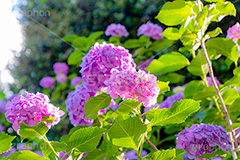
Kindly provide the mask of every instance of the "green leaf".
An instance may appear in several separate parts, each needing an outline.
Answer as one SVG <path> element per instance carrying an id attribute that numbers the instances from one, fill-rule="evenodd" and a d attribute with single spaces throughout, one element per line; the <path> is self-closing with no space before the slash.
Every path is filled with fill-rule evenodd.
<path id="1" fill-rule="evenodd" d="M 128 114 L 132 111 L 136 109 L 139 104 L 136 100 L 127 99 L 122 102 L 120 104 L 116 111 L 117 113 L 122 114 Z"/>
<path id="2" fill-rule="evenodd" d="M 90 119 L 94 119 L 97 118 L 98 112 L 98 111 L 107 107 L 110 105 L 111 99 L 110 95 L 109 95 L 105 93 L 102 93 L 98 95 L 93 97 L 89 98 L 85 105 L 85 119 L 90 118 Z"/>
<path id="3" fill-rule="evenodd" d="M 32 127 L 22 122 L 21 121 L 20 127 L 19 134 L 21 138 L 22 139 L 31 138 L 40 137 L 44 135 L 48 132 L 49 128 L 47 127 L 45 123 L 41 122 L 35 126 Z"/>
<path id="4" fill-rule="evenodd" d="M 212 3 L 213 2 L 225 2 L 225 0 L 204 0 L 204 1 Z"/>
<path id="5" fill-rule="evenodd" d="M 0 154 L 4 152 L 7 152 L 11 147 L 11 143 L 15 138 L 17 136 L 11 136 L 3 132 L 1 132 L 0 135 L 0 145 L 1 143 L 0 148 Z"/>
<path id="6" fill-rule="evenodd" d="M 196 76 L 206 76 L 209 71 L 209 69 L 205 58 L 202 50 L 199 50 L 199 52 L 196 57 L 197 58 L 193 58 L 190 64 L 187 68 L 190 73 Z"/>
<path id="7" fill-rule="evenodd" d="M 236 16 L 236 10 L 234 6 L 230 1 L 227 1 L 223 3 L 222 2 L 218 3 L 216 3 L 216 9 L 220 12 L 217 18 L 217 21 L 220 21 L 225 17 L 229 15 Z M 215 20 L 216 22 L 216 19 L 212 19 Z"/>
<path id="8" fill-rule="evenodd" d="M 209 49 L 214 50 L 219 54 L 221 54 L 229 58 L 233 61 L 235 62 L 237 61 L 239 56 L 237 46 L 231 39 L 221 38 L 215 38 L 208 40 L 206 43 L 206 47 L 209 51 Z"/>
<path id="9" fill-rule="evenodd" d="M 230 112 L 239 112 L 240 100 L 240 98 L 237 98 L 234 102 L 230 108 Z"/>
<path id="10" fill-rule="evenodd" d="M 97 31 L 89 35 L 87 39 L 89 40 L 87 41 L 95 40 L 100 37 L 100 36 L 104 34 L 104 32 L 102 31 Z"/>
<path id="11" fill-rule="evenodd" d="M 56 117 L 48 116 L 43 116 L 41 120 L 41 122 L 53 123 L 53 122 L 55 118 Z"/>
<path id="12" fill-rule="evenodd" d="M 74 39 L 72 43 L 73 47 L 79 47 L 83 49 L 85 49 L 88 41 L 89 40 L 85 37 L 79 37 L 75 39 Z"/>
<path id="13" fill-rule="evenodd" d="M 77 49 L 74 49 L 76 50 L 72 53 L 71 54 L 68 58 L 67 63 L 68 61 L 68 65 L 79 65 L 81 62 L 84 55 L 84 53 Z"/>
<path id="14" fill-rule="evenodd" d="M 240 75 L 240 67 L 238 67 L 234 69 L 233 72 L 234 76 L 239 77 Z"/>
<path id="15" fill-rule="evenodd" d="M 63 41 L 71 42 L 75 39 L 79 37 L 76 35 L 68 35 L 62 38 Z"/>
<path id="16" fill-rule="evenodd" d="M 173 27 L 169 27 L 165 29 L 162 34 L 163 36 L 170 40 L 177 40 L 181 38 L 181 34 L 180 34 L 178 29 Z"/>
<path id="17" fill-rule="evenodd" d="M 222 97 L 226 105 L 231 105 L 238 97 L 239 99 L 239 94 L 237 90 L 232 88 L 233 89 L 229 89 L 225 91 L 222 95 Z"/>
<path id="18" fill-rule="evenodd" d="M 106 156 L 106 152 L 105 152 L 100 149 L 96 149 L 93 151 L 88 153 L 85 158 L 82 159 L 85 160 L 104 160 L 104 159 Z"/>
<path id="19" fill-rule="evenodd" d="M 159 52 L 157 51 L 161 51 L 168 47 L 172 45 L 174 41 L 173 40 L 169 40 L 165 38 L 163 39 L 161 39 L 153 42 L 152 44 L 148 49 L 152 51 Z"/>
<path id="20" fill-rule="evenodd" d="M 144 47 L 139 47 L 141 48 L 136 49 L 133 55 L 133 57 L 135 57 L 140 56 L 144 54 L 146 50 Z"/>
<path id="21" fill-rule="evenodd" d="M 67 149 L 66 149 L 68 153 L 74 148 L 76 148 L 81 152 L 89 152 L 95 150 L 98 145 L 100 140 L 102 136 L 105 131 L 103 128 L 93 127 L 89 127 L 87 128 L 83 128 L 76 131 L 72 134 L 66 143 L 67 143 Z"/>
<path id="22" fill-rule="evenodd" d="M 11 160 L 45 160 L 47 159 L 43 157 L 36 154 L 31 151 L 20 151 L 16 152 L 8 156 L 6 159 Z"/>
<path id="23" fill-rule="evenodd" d="M 128 49 L 138 48 L 139 47 L 144 46 L 145 43 L 146 45 L 146 41 L 142 41 L 138 39 L 130 39 L 126 41 L 125 41 L 123 45 L 123 47 L 127 48 Z"/>
<path id="24" fill-rule="evenodd" d="M 216 92 L 214 87 L 212 86 L 208 87 L 206 87 L 202 90 L 200 91 L 196 94 L 194 94 L 193 99 L 196 100 L 204 100 L 208 98 L 213 98 L 211 97 L 216 96 Z"/>
<path id="25" fill-rule="evenodd" d="M 186 4 L 184 0 L 176 0 L 172 2 L 169 2 L 165 3 L 160 11 L 156 17 L 160 22 L 165 24 L 166 25 L 171 26 L 181 24 L 186 18 L 192 14 L 191 7 L 187 5 Z"/>
<path id="26" fill-rule="evenodd" d="M 176 149 L 176 158 L 175 156 L 174 160 L 184 160 L 182 156 L 185 152 L 183 149 Z"/>
<path id="27" fill-rule="evenodd" d="M 189 115 L 193 113 L 198 111 L 200 108 L 200 103 L 199 101 L 195 101 L 191 99 L 184 99 L 174 103 L 170 109 L 154 109 L 147 112 L 146 113 L 147 119 L 150 120 L 152 126 L 165 126 L 171 124 L 178 124 L 184 122 Z"/>
<path id="28" fill-rule="evenodd" d="M 220 27 L 217 27 L 215 30 L 207 32 L 204 39 L 213 38 L 217 37 L 221 32 L 222 34 L 222 31 Z"/>
<path id="29" fill-rule="evenodd" d="M 158 86 L 160 89 L 160 93 L 158 94 L 164 94 L 162 93 L 166 92 L 170 90 L 169 84 L 169 80 L 168 82 L 158 81 L 157 82 Z"/>
<path id="30" fill-rule="evenodd" d="M 194 94 L 195 95 L 204 88 L 204 86 L 202 82 L 198 80 L 194 80 L 190 82 L 189 82 L 186 87 L 184 91 L 184 98 L 193 98 Z"/>
<path id="31" fill-rule="evenodd" d="M 224 86 L 232 85 L 236 87 L 240 87 L 240 77 L 234 77 L 224 83 Z"/>
<path id="32" fill-rule="evenodd" d="M 169 73 L 165 75 L 158 76 L 157 79 L 161 81 L 170 81 L 171 84 L 178 83 L 182 81 L 183 82 L 185 78 L 186 77 L 182 75 L 177 73 Z M 161 93 L 161 90 L 160 91 Z"/>
<path id="33" fill-rule="evenodd" d="M 161 56 L 158 60 L 154 59 L 150 65 L 145 69 L 151 72 L 149 73 L 155 74 L 162 73 L 166 73 L 176 71 L 181 69 L 190 64 L 187 58 L 183 55 L 177 52 L 173 52 L 171 53 L 165 54 Z"/>
<path id="34" fill-rule="evenodd" d="M 203 155 L 198 157 L 199 159 L 204 158 L 208 159 L 218 156 L 216 155 L 220 156 L 226 154 L 226 153 L 222 151 L 223 150 L 219 148 L 217 149 L 216 150 L 216 151 L 211 153 L 207 153 Z"/>
<path id="35" fill-rule="evenodd" d="M 120 41 L 120 37 L 110 37 L 109 40 L 109 42 L 113 43 L 114 42 L 119 42 Z"/>
<path id="36" fill-rule="evenodd" d="M 75 126 L 77 127 L 73 127 L 68 134 L 68 135 L 63 136 L 60 138 L 60 142 L 64 142 L 67 143 L 67 142 L 73 133 L 78 130 L 82 128 L 85 128 L 85 126 Z"/>
<path id="37" fill-rule="evenodd" d="M 154 151 L 149 154 L 145 157 L 143 157 L 147 159 L 145 160 L 173 160 L 176 156 L 176 150 L 174 149 L 167 149 L 169 150 Z"/>
<path id="38" fill-rule="evenodd" d="M 142 141 L 147 128 L 146 127 L 138 117 L 131 117 L 127 119 L 124 119 L 120 116 L 118 116 L 115 120 L 113 125 L 112 126 L 109 130 L 108 134 L 111 140 L 112 144 L 118 146 L 127 148 L 131 148 L 136 150 L 139 148 L 140 144 L 141 140 Z"/>
<path id="39" fill-rule="evenodd" d="M 55 156 L 51 149 L 47 143 L 48 142 L 45 142 L 41 144 L 40 148 L 42 151 L 43 155 L 47 158 L 51 159 L 50 156 L 55 157 Z M 53 141 L 51 142 L 50 142 L 52 146 L 56 152 L 66 151 L 66 144 L 61 142 Z"/>

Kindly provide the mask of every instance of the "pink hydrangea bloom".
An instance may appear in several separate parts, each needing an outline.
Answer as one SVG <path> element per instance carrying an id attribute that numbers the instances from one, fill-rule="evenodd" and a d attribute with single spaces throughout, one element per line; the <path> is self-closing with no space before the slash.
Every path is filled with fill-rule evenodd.
<path id="1" fill-rule="evenodd" d="M 52 77 L 48 76 L 43 78 L 40 80 L 40 85 L 41 87 L 49 89 L 50 88 L 54 88 L 55 84 L 55 81 Z"/>
<path id="2" fill-rule="evenodd" d="M 141 61 L 138 65 L 138 69 L 141 70 L 145 70 L 145 68 L 147 68 L 151 63 L 154 59 L 152 58 L 150 59 L 148 59 L 144 61 Z"/>
<path id="3" fill-rule="evenodd" d="M 55 74 L 63 73 L 64 74 L 68 74 L 69 70 L 69 66 L 64 62 L 56 62 L 53 66 L 53 67 Z"/>
<path id="4" fill-rule="evenodd" d="M 6 107 L 6 111 L 5 115 L 7 119 L 7 121 L 13 124 L 13 128 L 14 130 L 18 130 L 20 126 L 20 123 L 23 122 L 30 126 L 34 126 L 41 122 L 42 117 L 46 116 L 50 116 L 55 117 L 53 123 L 46 123 L 46 124 L 49 128 L 51 125 L 55 125 L 60 121 L 60 117 L 64 115 L 64 112 L 60 110 L 49 102 L 49 100 L 48 96 L 41 93 L 34 94 L 32 93 L 27 93 L 27 95 L 25 96 L 21 95 L 17 97 L 16 97 L 7 103 Z"/>
<path id="5" fill-rule="evenodd" d="M 115 24 L 113 23 L 109 25 L 106 30 L 105 33 L 106 36 L 111 36 L 116 37 L 116 36 L 120 37 L 125 36 L 126 38 L 129 34 L 124 25 L 119 24 Z"/>
<path id="6" fill-rule="evenodd" d="M 216 147 L 222 148 L 221 149 L 225 152 L 226 152 L 230 150 L 232 145 L 230 141 L 229 140 L 227 133 L 221 126 L 215 125 L 209 125 L 201 123 L 202 124 L 193 124 L 190 128 L 186 128 L 177 135 L 177 140 L 176 138 L 177 143 L 176 148 L 181 148 L 186 152 L 188 153 L 188 158 L 193 159 L 193 158 L 197 159 L 197 157 L 205 154 L 206 153 L 211 153 L 215 151 Z"/>
<path id="7" fill-rule="evenodd" d="M 0 99 L 0 114 L 4 113 L 5 111 L 6 102 L 5 101 Z"/>
<path id="8" fill-rule="evenodd" d="M 227 31 L 227 36 L 226 37 L 227 39 L 231 39 L 236 43 L 238 40 L 240 36 L 240 24 L 237 22 L 234 26 L 230 27 Z"/>
<path id="9" fill-rule="evenodd" d="M 61 73 L 57 75 L 56 78 L 57 82 L 59 83 L 63 83 L 67 81 L 68 79 L 67 75 L 66 75 L 62 73 Z"/>
<path id="10" fill-rule="evenodd" d="M 88 119 L 84 120 L 85 118 L 85 111 L 84 113 L 85 107 L 84 109 L 87 100 L 96 94 L 96 92 L 89 92 L 86 87 L 85 85 L 77 85 L 75 88 L 75 90 L 69 93 L 68 96 L 67 100 L 65 101 L 67 108 L 66 108 L 69 114 L 69 117 L 71 122 L 74 126 L 83 125 L 90 125 L 94 122 L 93 121 L 92 119 Z M 106 108 L 99 111 L 98 114 L 99 115 L 105 114 L 107 110 L 110 106 Z M 114 105 L 116 103 L 112 100 L 110 105 Z"/>
<path id="11" fill-rule="evenodd" d="M 83 68 L 79 71 L 82 75 L 83 80 L 83 84 L 87 86 L 87 88 L 91 91 L 98 91 L 103 87 L 107 87 L 104 83 L 105 81 L 109 79 L 111 74 L 111 70 L 114 68 L 120 71 L 133 70 L 135 70 L 136 66 L 134 62 L 130 53 L 124 48 L 120 46 L 117 47 L 112 44 L 105 44 L 107 43 L 100 44 L 97 42 L 89 51 L 87 55 L 82 59 L 82 64 L 79 66 Z"/>
<path id="12" fill-rule="evenodd" d="M 78 76 L 74 78 L 71 80 L 71 85 L 75 86 L 79 83 L 82 82 L 82 78 Z"/>
<path id="13" fill-rule="evenodd" d="M 149 23 L 143 24 L 139 27 L 137 32 L 138 32 L 137 34 L 138 36 L 143 35 L 145 35 L 152 38 L 152 39 L 157 40 L 164 38 L 163 35 L 161 35 L 163 31 L 162 27 L 159 26 L 159 25 L 151 23 L 152 22 L 147 22 Z"/>
<path id="14" fill-rule="evenodd" d="M 124 99 L 122 100 L 129 99 L 134 99 L 133 95 L 135 95 L 136 100 L 141 103 L 146 107 L 149 107 L 157 103 L 157 98 L 160 90 L 156 82 L 157 78 L 153 75 L 140 70 L 137 72 L 132 70 L 124 71 L 119 71 L 115 69 L 112 72 L 110 79 L 105 82 L 105 83 L 108 87 L 107 88 L 107 93 L 114 99 L 118 98 L 118 95 Z"/>

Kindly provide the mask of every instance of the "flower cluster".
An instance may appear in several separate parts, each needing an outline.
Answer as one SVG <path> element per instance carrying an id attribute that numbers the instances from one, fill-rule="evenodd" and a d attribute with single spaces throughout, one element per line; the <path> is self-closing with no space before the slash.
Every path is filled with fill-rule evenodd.
<path id="1" fill-rule="evenodd" d="M 143 24 L 139 27 L 137 32 L 138 32 L 137 34 L 138 36 L 143 35 L 145 35 L 152 38 L 152 39 L 157 40 L 161 39 L 164 37 L 160 34 L 162 34 L 163 30 L 159 25 L 151 23 L 152 22 L 147 22 L 149 23 Z"/>
<path id="2" fill-rule="evenodd" d="M 5 101 L 0 99 L 0 114 L 4 113 L 5 111 L 6 102 Z"/>
<path id="3" fill-rule="evenodd" d="M 82 78 L 78 76 L 72 79 L 70 84 L 73 86 L 75 86 L 79 83 L 82 82 Z"/>
<path id="4" fill-rule="evenodd" d="M 55 74 L 59 74 L 62 73 L 66 75 L 68 74 L 69 70 L 69 66 L 64 62 L 56 62 L 53 66 L 53 67 Z"/>
<path id="5" fill-rule="evenodd" d="M 137 157 L 136 152 L 135 150 L 130 150 L 132 151 L 129 151 L 125 153 L 125 158 L 124 156 L 125 160 L 131 160 L 138 159 L 138 155 Z M 142 158 L 148 155 L 148 152 L 147 151 L 143 149 L 142 152 Z"/>
<path id="6" fill-rule="evenodd" d="M 41 87 L 49 89 L 50 88 L 54 88 L 55 84 L 55 81 L 52 77 L 48 76 L 43 78 L 40 80 L 40 85 Z"/>
<path id="7" fill-rule="evenodd" d="M 26 97 L 21 95 L 20 96 L 13 98 L 10 102 L 9 100 L 6 106 L 6 111 L 5 115 L 8 121 L 9 122 L 13 124 L 13 128 L 14 130 L 18 130 L 20 126 L 20 123 L 23 122 L 30 126 L 34 126 L 41 122 L 43 116 L 51 116 L 55 118 L 53 122 L 51 123 L 46 123 L 46 124 L 49 128 L 51 125 L 55 125 L 60 121 L 60 117 L 64 115 L 64 112 L 60 110 L 49 102 L 49 97 L 41 93 L 34 94 L 32 93 L 27 93 Z"/>
<path id="8" fill-rule="evenodd" d="M 153 75 L 140 70 L 137 72 L 133 70 L 121 71 L 114 69 L 112 72 L 110 79 L 105 82 L 105 83 L 108 87 L 107 88 L 107 93 L 114 99 L 118 98 L 118 95 L 124 99 L 122 100 L 129 99 L 135 99 L 139 101 L 137 102 L 143 103 L 144 107 L 149 107 L 157 103 L 157 98 L 160 90 L 156 82 L 157 78 Z"/>
<path id="9" fill-rule="evenodd" d="M 99 91 L 102 87 L 106 87 L 107 86 L 103 83 L 110 78 L 111 72 L 112 69 L 116 69 L 120 71 L 135 70 L 136 65 L 135 64 L 130 53 L 124 48 L 120 46 L 117 47 L 112 44 L 107 44 L 104 42 L 103 44 L 95 43 L 95 45 L 91 48 L 86 56 L 82 59 L 82 64 L 79 66 L 83 68 L 81 68 L 80 73 L 82 74 L 83 80 L 83 84 L 91 91 Z"/>
<path id="10" fill-rule="evenodd" d="M 68 96 L 67 100 L 65 101 L 67 108 L 66 108 L 69 114 L 69 117 L 71 122 L 74 126 L 83 125 L 90 125 L 94 122 L 93 121 L 92 119 L 88 119 L 84 120 L 85 118 L 84 106 L 86 103 L 86 102 L 88 99 L 96 94 L 96 92 L 89 92 L 85 86 L 83 85 L 77 85 L 75 88 L 75 90 L 69 93 Z"/>
<path id="11" fill-rule="evenodd" d="M 105 33 L 106 36 L 110 36 L 117 37 L 117 36 L 120 37 L 125 36 L 126 38 L 129 34 L 124 25 L 119 24 L 115 24 L 113 23 L 109 25 L 106 30 Z"/>
<path id="12" fill-rule="evenodd" d="M 175 102 L 180 100 L 184 98 L 184 96 L 183 92 L 179 92 L 171 96 L 166 98 L 160 105 L 160 109 L 165 108 L 171 108 L 172 104 Z"/>
<path id="13" fill-rule="evenodd" d="M 207 81 L 209 86 L 213 86 L 213 83 L 211 77 L 206 77 Z M 217 79 L 218 78 L 214 77 L 217 85 L 218 86 L 222 85 L 221 84 Z"/>
<path id="14" fill-rule="evenodd" d="M 231 143 L 229 140 L 227 133 L 222 127 L 217 125 L 197 124 L 193 124 L 190 128 L 186 128 L 177 135 L 177 143 L 176 148 L 181 148 L 186 152 L 188 153 L 188 158 L 192 159 L 195 158 L 199 158 L 197 157 L 203 155 L 206 153 L 211 153 L 215 151 L 214 147 L 215 148 L 218 147 L 222 149 L 225 153 L 231 149 Z"/>
<path id="15" fill-rule="evenodd" d="M 238 40 L 240 36 L 240 24 L 237 22 L 234 26 L 230 27 L 227 31 L 227 36 L 226 37 L 227 39 L 231 39 L 237 44 L 239 52 L 240 54 L 240 47 L 237 42 L 238 42 Z"/>

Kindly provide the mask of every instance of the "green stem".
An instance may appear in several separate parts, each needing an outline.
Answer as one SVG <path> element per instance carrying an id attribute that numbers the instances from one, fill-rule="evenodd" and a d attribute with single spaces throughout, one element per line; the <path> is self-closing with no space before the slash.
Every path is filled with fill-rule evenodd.
<path id="1" fill-rule="evenodd" d="M 62 160 L 66 157 L 68 153 L 66 152 L 64 156 L 63 156 L 61 160 Z"/>
<path id="2" fill-rule="evenodd" d="M 54 154 L 55 154 L 55 157 L 59 160 L 61 159 L 59 158 L 58 155 L 51 144 L 50 141 L 49 142 L 46 136 L 47 135 L 43 135 L 42 138 L 49 146 Z"/>

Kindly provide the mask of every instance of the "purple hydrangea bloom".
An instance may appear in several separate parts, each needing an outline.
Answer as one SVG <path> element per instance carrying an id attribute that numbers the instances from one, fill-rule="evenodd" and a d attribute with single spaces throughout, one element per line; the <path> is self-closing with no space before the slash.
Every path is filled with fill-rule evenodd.
<path id="1" fill-rule="evenodd" d="M 69 66 L 64 62 L 56 62 L 53 66 L 53 67 L 55 74 L 57 74 L 62 73 L 67 75 L 69 71 Z"/>
<path id="2" fill-rule="evenodd" d="M 172 104 L 175 102 L 180 100 L 184 98 L 184 96 L 183 92 L 179 92 L 171 96 L 166 98 L 160 105 L 160 109 L 165 108 L 171 108 Z"/>
<path id="3" fill-rule="evenodd" d="M 49 89 L 50 88 L 54 88 L 55 84 L 55 81 L 52 77 L 48 76 L 43 78 L 40 80 L 40 85 L 41 87 Z"/>
<path id="4" fill-rule="evenodd" d="M 149 37 L 152 37 L 152 39 L 157 40 L 164 38 L 163 35 L 161 35 L 163 31 L 162 27 L 161 27 L 156 24 L 150 23 L 152 22 L 147 22 L 149 23 L 143 24 L 139 27 L 137 32 L 138 32 L 137 34 L 138 36 L 143 35 L 145 35 Z"/>
<path id="5" fill-rule="evenodd" d="M 43 116 L 50 116 L 55 117 L 53 123 L 46 123 L 46 124 L 49 128 L 51 125 L 55 125 L 60 121 L 60 117 L 64 115 L 64 112 L 60 110 L 49 102 L 49 100 L 48 96 L 41 93 L 34 94 L 32 93 L 27 93 L 26 97 L 21 95 L 17 97 L 16 97 L 7 103 L 6 107 L 6 111 L 5 115 L 7 119 L 7 121 L 13 124 L 13 128 L 14 130 L 18 130 L 20 126 L 20 123 L 23 122 L 30 126 L 34 126 L 38 124 L 41 120 Z"/>
<path id="6" fill-rule="evenodd" d="M 135 70 L 136 66 L 134 62 L 130 53 L 124 48 L 120 46 L 117 47 L 112 44 L 105 44 L 107 43 L 100 44 L 97 42 L 89 51 L 87 55 L 82 59 L 82 64 L 79 66 L 83 68 L 79 71 L 82 75 L 83 80 L 83 84 L 91 91 L 98 91 L 102 88 L 107 86 L 103 83 L 110 78 L 112 68 L 122 71 L 131 70 Z"/>
<path id="7" fill-rule="evenodd" d="M 229 140 L 227 133 L 221 126 L 215 125 L 209 125 L 205 124 L 201 123 L 203 124 L 193 124 L 190 128 L 186 128 L 177 135 L 177 140 L 176 138 L 177 143 L 176 148 L 181 148 L 186 152 L 188 153 L 188 158 L 192 159 L 195 158 L 199 158 L 197 157 L 203 155 L 206 153 L 211 153 L 215 151 L 215 150 L 210 147 L 217 147 L 221 148 L 224 152 L 226 152 L 230 150 L 232 146 L 231 142 Z"/>
<path id="8" fill-rule="evenodd" d="M 61 73 L 57 75 L 56 78 L 57 82 L 59 83 L 63 83 L 67 81 L 68 79 L 67 75 L 62 73 Z"/>
<path id="9" fill-rule="evenodd" d="M 5 129 L 4 125 L 0 123 L 0 132 L 4 132 Z"/>
<path id="10" fill-rule="evenodd" d="M 78 76 L 72 79 L 70 84 L 73 86 L 79 85 L 77 84 L 81 82 L 82 82 L 82 78 Z"/>
<path id="11" fill-rule="evenodd" d="M 124 156 L 125 160 L 131 160 L 138 159 L 138 155 L 137 157 L 136 152 L 135 150 L 130 150 L 132 151 L 129 151 L 125 153 L 125 158 Z M 148 152 L 144 150 L 142 152 L 142 157 L 146 157 L 144 156 L 148 155 Z"/>
<path id="12" fill-rule="evenodd" d="M 10 150 L 6 152 L 2 153 L 2 156 L 6 157 L 14 153 L 15 151 L 16 153 L 16 149 L 12 146 L 11 146 Z"/>
<path id="13" fill-rule="evenodd" d="M 42 152 L 43 151 L 38 150 L 36 151 L 34 151 L 34 153 L 40 156 L 44 156 Z"/>
<path id="14" fill-rule="evenodd" d="M 149 107 L 157 103 L 157 98 L 160 90 L 156 82 L 157 78 L 153 75 L 149 73 L 143 72 L 145 71 L 140 70 L 137 72 L 133 70 L 123 71 L 119 71 L 115 69 L 112 72 L 110 79 L 105 82 L 105 83 L 108 87 L 107 88 L 107 94 L 111 94 L 109 95 L 114 99 L 118 98 L 118 95 L 124 99 L 122 100 L 129 99 L 134 99 L 138 100 L 139 103 L 143 103 L 144 107 Z"/>
<path id="15" fill-rule="evenodd" d="M 59 155 L 59 158 L 62 160 L 63 156 L 67 153 L 65 151 L 61 151 Z M 66 155 L 63 160 L 66 160 L 70 154 L 70 153 Z"/>
<path id="16" fill-rule="evenodd" d="M 106 36 L 111 36 L 116 37 L 116 36 L 120 37 L 125 36 L 123 37 L 127 37 L 129 34 L 124 25 L 119 24 L 115 24 L 113 23 L 109 25 L 106 30 L 105 33 Z"/>
<path id="17" fill-rule="evenodd" d="M 30 146 L 25 145 L 25 143 L 21 143 L 17 145 L 17 150 L 20 151 L 27 150 L 31 151 L 32 149 L 32 147 Z"/>
<path id="18" fill-rule="evenodd" d="M 85 86 L 83 85 L 77 85 L 75 88 L 75 90 L 70 92 L 66 101 L 65 101 L 67 108 L 66 108 L 69 114 L 69 117 L 71 122 L 74 126 L 83 125 L 90 125 L 94 122 L 93 121 L 92 119 L 88 119 L 84 120 L 85 117 L 84 106 L 86 103 L 86 102 L 88 99 L 96 94 L 96 92 L 89 92 Z"/>
<path id="19" fill-rule="evenodd" d="M 5 111 L 6 102 L 5 101 L 0 99 L 0 114 L 4 113 Z"/>
<path id="20" fill-rule="evenodd" d="M 213 83 L 211 77 L 207 76 L 209 77 L 206 77 L 207 81 L 209 86 L 213 86 Z M 216 79 L 218 78 L 214 77 L 216 82 L 217 86 L 220 86 L 222 84 Z"/>
<path id="21" fill-rule="evenodd" d="M 145 70 L 145 68 L 147 68 L 151 63 L 154 59 L 152 58 L 150 59 L 148 59 L 144 61 L 141 61 L 138 65 L 138 69 L 141 70 Z"/>

